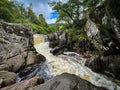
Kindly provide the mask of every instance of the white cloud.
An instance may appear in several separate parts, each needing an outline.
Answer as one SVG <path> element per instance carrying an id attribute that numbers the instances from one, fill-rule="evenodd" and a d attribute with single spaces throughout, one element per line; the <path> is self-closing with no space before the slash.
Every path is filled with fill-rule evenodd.
<path id="1" fill-rule="evenodd" d="M 55 23 L 57 19 L 58 18 L 53 18 L 55 19 L 47 19 L 47 23 L 50 24 Z"/>
<path id="2" fill-rule="evenodd" d="M 52 1 L 54 0 L 18 0 L 19 2 L 23 2 L 25 5 L 25 7 L 29 7 L 28 6 L 31 2 L 33 6 L 33 11 L 35 12 L 38 17 L 39 14 L 43 14 L 46 21 L 46 22 L 50 24 L 51 23 L 53 23 L 57 20 L 55 19 L 50 19 L 51 15 L 51 11 L 52 13 L 53 11 L 49 5 L 48 6 L 48 2 Z M 57 1 L 59 0 L 55 0 Z"/>

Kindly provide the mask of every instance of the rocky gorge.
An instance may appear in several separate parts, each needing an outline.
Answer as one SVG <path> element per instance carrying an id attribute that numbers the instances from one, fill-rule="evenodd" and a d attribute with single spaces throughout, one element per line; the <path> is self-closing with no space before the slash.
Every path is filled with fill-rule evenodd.
<path id="1" fill-rule="evenodd" d="M 45 60 L 45 58 L 40 55 L 36 55 L 34 51 L 32 36 L 33 34 L 31 29 L 25 24 L 18 24 L 8 23 L 1 20 L 0 21 L 0 87 L 2 87 L 15 83 L 16 75 L 17 75 L 16 72 L 20 70 L 20 69 L 32 64 L 39 63 L 37 62 L 41 62 L 41 60 Z"/>
<path id="2" fill-rule="evenodd" d="M 0 86 L 1 90 L 64 90 L 116 90 L 120 90 L 120 85 L 119 78 L 120 80 L 119 72 L 120 74 L 119 67 L 120 69 L 119 62 L 120 64 L 119 55 L 119 43 L 116 43 L 116 41 L 112 40 L 113 42 L 109 41 L 111 42 L 104 41 L 106 43 L 104 43 L 101 35 L 98 28 L 92 20 L 88 20 L 86 25 L 86 31 L 91 42 L 91 47 L 93 44 L 97 51 L 101 53 L 101 55 L 96 54 L 96 55 L 90 53 L 90 55 L 87 50 L 84 55 L 80 53 L 75 50 L 69 52 L 69 44 L 67 40 L 67 33 L 62 31 L 49 34 L 45 35 L 34 34 L 27 24 L 22 24 L 8 23 L 4 21 L 0 20 Z M 111 53 L 114 49 L 115 46 L 115 51 L 117 51 L 115 54 Z M 119 41 L 118 33 L 115 38 Z M 110 39 L 112 38 L 107 38 Z M 117 80 L 114 79 L 119 79 Z"/>

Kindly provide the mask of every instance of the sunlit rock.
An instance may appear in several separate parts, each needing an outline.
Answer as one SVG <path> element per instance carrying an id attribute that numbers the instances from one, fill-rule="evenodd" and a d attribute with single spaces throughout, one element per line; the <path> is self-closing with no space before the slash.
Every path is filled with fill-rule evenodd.
<path id="1" fill-rule="evenodd" d="M 93 43 L 96 48 L 101 52 L 103 48 L 102 41 L 101 39 L 100 32 L 97 26 L 92 20 L 88 19 L 86 25 L 85 26 L 85 30 L 87 34 L 88 38 L 91 42 L 92 43 Z"/>
<path id="2" fill-rule="evenodd" d="M 14 83 L 15 83 L 16 74 L 12 72 L 4 71 L 0 71 L 0 88 L 3 87 L 8 86 L 6 85 L 10 85 Z"/>

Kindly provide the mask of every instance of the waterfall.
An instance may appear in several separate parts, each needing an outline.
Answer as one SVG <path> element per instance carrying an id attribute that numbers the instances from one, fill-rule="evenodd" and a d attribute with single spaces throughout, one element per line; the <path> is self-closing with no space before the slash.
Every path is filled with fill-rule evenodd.
<path id="1" fill-rule="evenodd" d="M 33 36 L 34 40 L 34 46 L 37 52 L 41 54 L 46 57 L 47 62 L 48 62 L 51 67 L 50 72 L 52 76 L 55 76 L 65 72 L 67 73 L 74 74 L 85 80 L 89 81 L 90 82 L 96 86 L 104 87 L 110 90 L 120 90 L 120 86 L 116 84 L 117 83 L 111 81 L 110 79 L 105 76 L 99 74 L 92 71 L 87 66 L 86 68 L 85 63 L 86 59 L 82 57 L 82 55 L 75 54 L 74 56 L 72 55 L 73 56 L 68 55 L 72 53 L 71 52 L 69 53 L 65 52 L 67 53 L 55 56 L 51 53 L 50 52 L 51 48 L 49 48 L 49 41 L 47 40 L 47 36 L 43 35 L 38 35 L 38 34 Z M 73 52 L 72 54 L 74 54 Z"/>

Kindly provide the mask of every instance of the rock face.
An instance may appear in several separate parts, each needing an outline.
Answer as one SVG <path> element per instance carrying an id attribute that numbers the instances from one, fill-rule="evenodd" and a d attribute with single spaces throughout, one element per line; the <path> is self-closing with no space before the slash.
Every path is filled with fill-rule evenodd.
<path id="1" fill-rule="evenodd" d="M 108 89 L 97 87 L 82 79 L 81 79 L 74 75 L 65 73 L 60 75 L 59 75 L 48 81 L 44 84 L 37 86 L 31 89 L 32 90 L 106 90 Z"/>
<path id="2" fill-rule="evenodd" d="M 50 47 L 53 48 L 57 46 L 65 46 L 63 45 L 67 44 L 67 33 L 63 31 L 59 31 L 61 32 L 57 32 L 46 35 L 48 36 L 48 40 L 50 41 Z"/>
<path id="3" fill-rule="evenodd" d="M 19 55 L 15 56 L 9 59 L 6 60 L 8 61 L 3 61 L 0 66 L 0 70 L 12 71 L 15 72 L 21 68 L 21 67 L 25 66 L 25 59 L 21 56 L 23 55 Z"/>
<path id="4" fill-rule="evenodd" d="M 39 85 L 45 82 L 44 81 L 42 78 L 36 76 L 28 80 L 22 81 L 18 83 L 14 84 L 10 86 L 8 86 L 4 88 L 0 89 L 1 90 L 28 90 L 33 87 L 37 85 Z"/>
<path id="5" fill-rule="evenodd" d="M 93 42 L 94 46 L 95 48 L 96 46 L 97 50 L 101 51 L 103 48 L 102 41 L 100 35 L 100 31 L 99 31 L 97 26 L 96 25 L 92 20 L 88 19 L 87 24 L 86 22 L 86 27 L 85 27 L 87 34 L 88 37 L 92 44 Z"/>
<path id="6" fill-rule="evenodd" d="M 98 30 L 98 27 L 92 20 L 88 19 L 86 26 L 86 31 L 90 40 L 94 45 L 97 49 L 98 50 L 99 50 L 98 57 L 93 58 L 88 61 L 87 61 L 86 65 L 92 69 L 92 70 L 97 72 L 101 72 L 109 76 L 111 76 L 115 78 L 120 80 L 120 65 L 119 67 L 120 63 L 120 28 L 119 26 L 120 24 L 118 20 L 112 17 L 113 18 L 109 18 L 109 22 L 105 22 L 105 20 L 103 24 L 105 28 L 106 29 L 101 30 L 100 26 Z M 108 19 L 107 15 L 106 18 Z M 108 26 L 109 24 L 109 28 Z"/>
<path id="7" fill-rule="evenodd" d="M 33 47 L 33 33 L 31 29 L 30 29 L 28 25 L 24 24 L 20 24 L 10 23 L 5 22 L 1 20 L 0 21 L 0 87 L 2 87 L 15 83 L 16 75 L 16 74 L 12 72 L 18 72 L 20 69 L 29 65 L 38 63 L 38 65 L 41 61 L 45 60 L 45 57 L 34 52 L 36 50 Z"/>
<path id="8" fill-rule="evenodd" d="M 16 75 L 15 73 L 11 72 L 4 71 L 0 71 L 0 88 L 5 86 L 10 85 L 14 83 L 15 83 Z"/>
<path id="9" fill-rule="evenodd" d="M 50 46 L 49 44 L 50 48 L 54 48 L 51 50 L 51 53 L 53 53 L 53 55 L 57 55 L 63 53 L 63 52 L 66 47 L 68 42 L 67 43 L 68 38 L 67 37 L 67 33 L 63 31 L 58 31 L 60 32 L 51 33 L 47 35 L 49 42 Z"/>
<path id="10" fill-rule="evenodd" d="M 35 55 L 37 54 L 32 52 L 34 51 L 33 45 L 33 41 L 32 39 L 33 35 L 32 30 L 27 26 L 29 25 L 23 24 L 18 24 L 8 23 L 0 20 L 0 70 L 4 70 L 16 72 L 17 71 L 21 68 L 27 65 L 38 63 L 40 62 L 41 56 L 39 55 Z"/>
<path id="11" fill-rule="evenodd" d="M 1 49 L 0 55 L 1 59 L 0 70 L 3 70 L 16 71 L 21 68 L 21 67 L 25 65 L 26 62 L 25 59 L 27 56 L 27 52 L 30 47 L 29 44 L 31 45 L 32 43 L 32 34 L 31 29 L 27 26 L 23 24 L 24 25 L 20 24 L 17 24 L 7 23 L 3 21 L 0 21 L 0 51 Z"/>
<path id="12" fill-rule="evenodd" d="M 111 55 L 107 56 L 99 56 L 93 60 L 91 60 L 88 64 L 87 62 L 87 66 L 91 68 L 93 71 L 97 72 L 101 72 L 109 76 L 120 80 L 120 55 Z"/>

